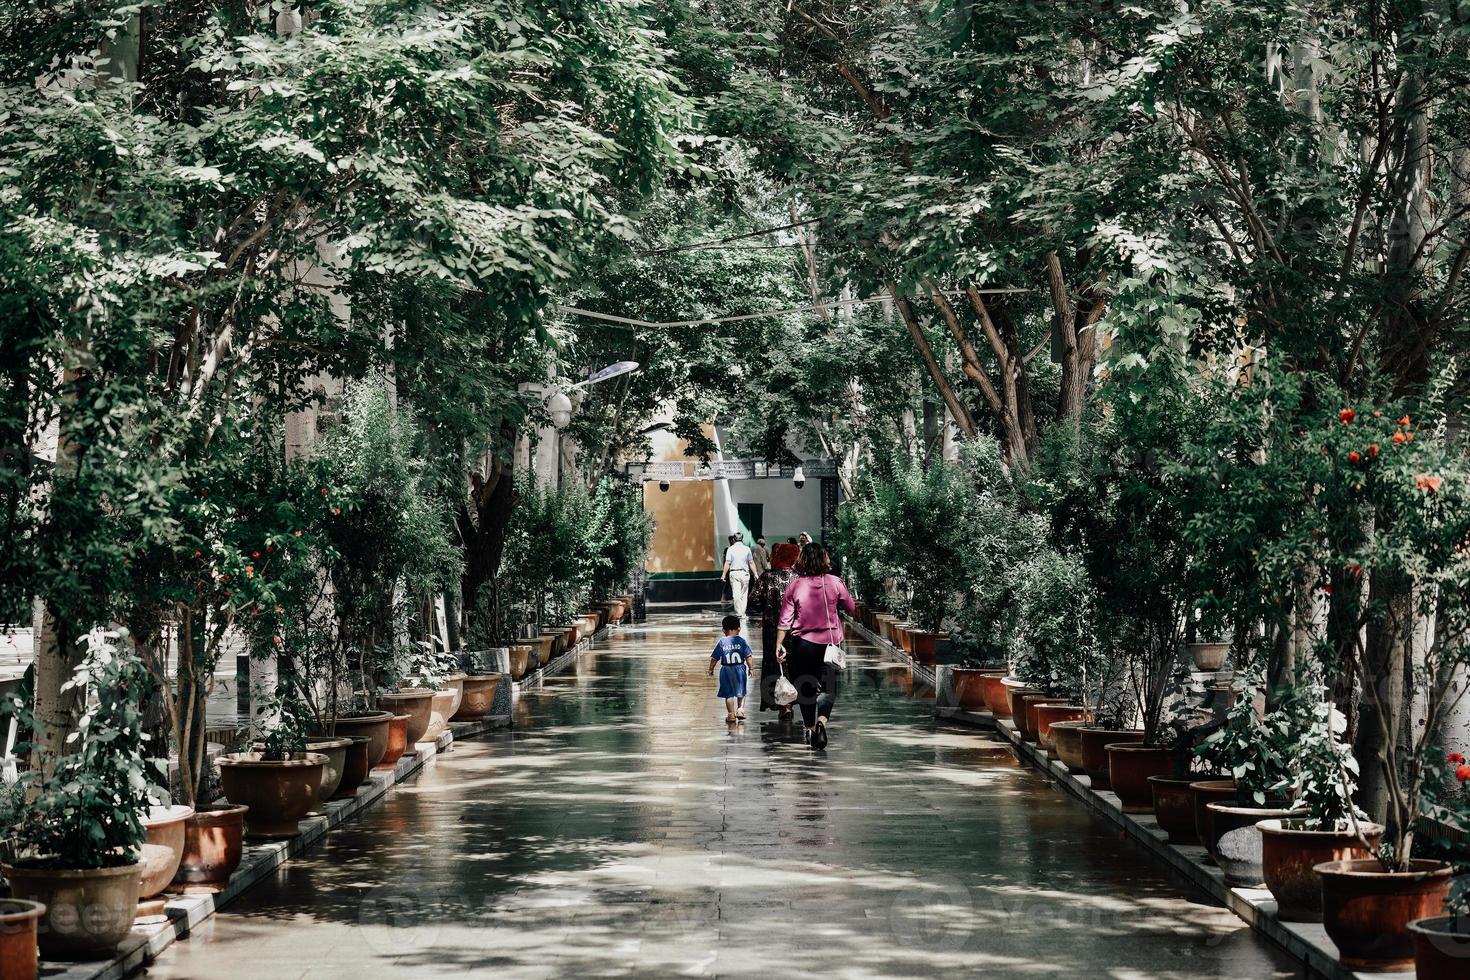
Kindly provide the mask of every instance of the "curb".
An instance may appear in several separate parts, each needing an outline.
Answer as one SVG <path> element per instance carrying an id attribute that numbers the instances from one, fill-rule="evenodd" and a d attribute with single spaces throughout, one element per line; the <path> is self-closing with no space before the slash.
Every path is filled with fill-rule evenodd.
<path id="1" fill-rule="evenodd" d="M 915 678 L 926 683 L 932 688 L 936 686 L 935 668 L 918 663 L 901 648 L 875 634 L 855 619 L 843 613 L 843 617 L 849 627 L 860 635 L 865 641 L 892 657 L 904 663 L 910 667 Z"/>
<path id="2" fill-rule="evenodd" d="M 49 980 L 122 980 L 148 964 L 262 879 L 275 872 L 289 860 L 320 842 L 330 831 L 354 819 L 383 800 L 391 787 L 415 777 L 456 742 L 511 725 L 509 711 L 487 715 L 479 721 L 450 723 L 450 729 L 433 742 L 418 743 L 413 753 L 404 753 L 393 770 L 375 770 L 354 799 L 328 802 L 324 813 L 301 820 L 299 835 L 288 840 L 245 844 L 241 865 L 220 893 L 170 897 L 165 908 L 166 922 L 134 925 L 112 960 L 85 962 L 42 961 L 40 975 Z M 517 694 L 540 687 L 545 678 L 565 669 L 576 657 L 607 636 L 610 628 L 604 627 L 534 674 L 534 682 L 508 685 Z M 497 695 L 496 708 L 502 704 Z"/>

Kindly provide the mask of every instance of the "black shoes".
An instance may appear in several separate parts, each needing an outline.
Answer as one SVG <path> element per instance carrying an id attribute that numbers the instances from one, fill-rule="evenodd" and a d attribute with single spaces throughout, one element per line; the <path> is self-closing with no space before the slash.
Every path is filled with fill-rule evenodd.
<path id="1" fill-rule="evenodd" d="M 815 729 L 811 732 L 810 739 L 810 744 L 813 749 L 820 750 L 825 749 L 828 743 L 828 737 L 825 723 L 819 722 Z"/>

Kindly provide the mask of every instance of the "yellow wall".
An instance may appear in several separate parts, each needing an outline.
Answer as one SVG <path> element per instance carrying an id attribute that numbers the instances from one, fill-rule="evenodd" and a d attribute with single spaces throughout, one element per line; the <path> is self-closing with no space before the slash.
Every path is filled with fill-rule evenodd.
<path id="1" fill-rule="evenodd" d="M 660 491 L 658 483 L 643 483 L 645 511 L 653 517 L 655 525 L 647 566 L 649 572 L 708 572 L 714 568 L 713 507 L 714 485 L 712 481 L 672 481 L 667 492 Z"/>

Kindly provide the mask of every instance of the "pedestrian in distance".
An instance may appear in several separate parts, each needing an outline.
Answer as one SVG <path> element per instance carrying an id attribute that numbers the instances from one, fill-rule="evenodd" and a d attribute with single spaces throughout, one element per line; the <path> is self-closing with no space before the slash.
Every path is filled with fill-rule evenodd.
<path id="1" fill-rule="evenodd" d="M 717 641 L 711 654 L 707 676 L 712 676 L 719 666 L 719 681 L 717 697 L 724 700 L 727 712 L 727 722 L 734 723 L 746 717 L 743 707 L 749 681 L 749 663 L 753 656 L 752 648 L 740 633 L 742 623 L 740 617 L 729 614 L 722 619 L 722 637 Z"/>

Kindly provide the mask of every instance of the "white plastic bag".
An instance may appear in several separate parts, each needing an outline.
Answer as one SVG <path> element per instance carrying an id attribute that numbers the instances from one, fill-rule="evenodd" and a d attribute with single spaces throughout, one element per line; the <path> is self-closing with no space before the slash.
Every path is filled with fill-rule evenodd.
<path id="1" fill-rule="evenodd" d="M 795 702 L 799 696 L 797 688 L 784 674 L 784 665 L 773 690 L 773 699 L 778 705 L 787 706 Z"/>

